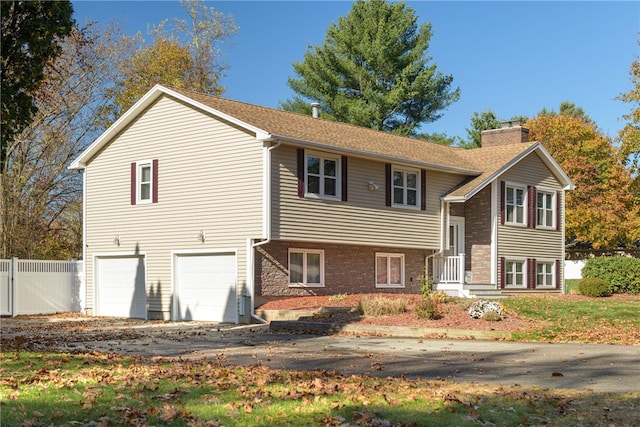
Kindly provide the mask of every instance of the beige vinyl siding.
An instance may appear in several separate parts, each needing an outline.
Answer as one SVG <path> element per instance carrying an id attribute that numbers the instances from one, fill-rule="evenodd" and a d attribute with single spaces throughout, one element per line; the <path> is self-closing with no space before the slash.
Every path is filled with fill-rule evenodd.
<path id="1" fill-rule="evenodd" d="M 117 137 L 97 156 L 88 165 L 85 172 L 86 185 L 87 295 L 88 307 L 94 305 L 94 254 L 139 253 L 146 254 L 148 310 L 169 312 L 172 290 L 171 263 L 172 251 L 230 249 L 238 252 L 238 290 L 246 284 L 246 238 L 262 236 L 262 144 L 250 135 L 167 97 L 163 97 Z M 133 161 L 158 159 L 158 203 L 132 206 L 130 202 L 130 166 Z M 200 230 L 206 233 L 205 243 L 199 240 Z M 120 237 L 120 246 L 114 244 L 114 236 Z"/>
<path id="2" fill-rule="evenodd" d="M 524 227 L 500 225 L 498 229 L 499 250 L 497 255 L 506 257 L 545 258 L 562 259 L 563 255 L 564 236 L 562 231 L 539 229 L 532 229 Z M 537 154 L 527 157 L 500 177 L 498 182 L 503 181 L 544 188 L 558 191 L 563 189 L 561 185 Z"/>
<path id="3" fill-rule="evenodd" d="M 284 145 L 273 151 L 272 170 L 273 190 L 272 199 L 272 227 L 274 239 L 306 241 L 317 241 L 417 248 L 438 248 L 440 235 L 440 196 L 460 181 L 460 177 L 428 171 L 426 179 L 426 191 L 427 203 L 426 210 L 385 207 L 385 163 L 361 158 L 348 156 L 348 201 L 330 200 L 307 197 L 303 198 L 298 197 L 297 188 L 297 162 L 296 147 Z M 380 187 L 374 192 L 368 190 L 368 184 L 371 180 Z"/>

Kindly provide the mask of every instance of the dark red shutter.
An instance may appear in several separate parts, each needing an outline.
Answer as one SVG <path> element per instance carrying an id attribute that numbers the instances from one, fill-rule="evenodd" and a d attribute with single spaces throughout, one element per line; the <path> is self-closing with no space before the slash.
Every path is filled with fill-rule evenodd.
<path id="1" fill-rule="evenodd" d="M 131 205 L 136 205 L 136 181 L 137 167 L 135 162 L 131 164 L 131 169 L 130 167 L 131 172 L 130 185 L 130 195 Z"/>
<path id="2" fill-rule="evenodd" d="M 504 257 L 500 257 L 500 286 L 503 290 L 504 289 L 506 284 L 506 271 L 505 273 L 506 265 L 506 260 Z"/>
<path id="3" fill-rule="evenodd" d="M 556 230 L 561 232 L 562 227 L 562 223 L 561 225 L 562 219 L 562 198 L 563 194 L 561 191 L 557 191 L 556 196 Z"/>
<path id="4" fill-rule="evenodd" d="M 158 201 L 158 161 L 159 160 L 155 159 L 152 162 L 152 187 L 153 185 L 152 192 L 152 203 L 157 203 Z"/>
<path id="5" fill-rule="evenodd" d="M 298 197 L 304 197 L 305 191 L 305 187 L 304 174 L 305 166 L 304 164 L 305 160 L 305 156 L 304 149 L 299 148 L 297 151 L 297 185 Z"/>
<path id="6" fill-rule="evenodd" d="M 500 197 L 499 201 L 500 207 L 500 222 L 501 224 L 505 224 L 505 220 L 506 214 L 505 209 L 505 205 L 506 199 L 505 201 L 506 189 L 506 184 L 503 180 L 500 183 Z"/>
<path id="7" fill-rule="evenodd" d="M 420 173 L 420 178 L 421 182 L 420 183 L 421 187 L 420 191 L 421 203 L 421 210 L 426 210 L 426 170 L 421 170 Z"/>
<path id="8" fill-rule="evenodd" d="M 342 155 L 341 160 L 341 197 L 342 201 L 347 201 L 347 174 L 348 164 L 347 157 Z"/>
<path id="9" fill-rule="evenodd" d="M 385 164 L 385 205 L 387 206 L 391 206 L 392 183 L 391 170 L 391 164 L 386 163 L 388 164 Z"/>
<path id="10" fill-rule="evenodd" d="M 555 275 L 555 285 L 556 289 L 560 289 L 561 287 L 562 280 L 561 279 L 562 265 L 560 264 L 564 261 L 558 260 L 556 260 L 555 263 L 556 274 Z"/>
<path id="11" fill-rule="evenodd" d="M 537 198 L 537 194 L 536 187 L 530 185 L 527 189 L 528 195 L 527 194 L 528 212 L 528 217 L 527 219 L 529 228 L 536 228 Z"/>

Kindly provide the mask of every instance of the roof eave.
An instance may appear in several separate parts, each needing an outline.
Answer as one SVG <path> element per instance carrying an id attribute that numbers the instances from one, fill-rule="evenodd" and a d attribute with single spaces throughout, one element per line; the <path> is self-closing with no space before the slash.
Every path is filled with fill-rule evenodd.
<path id="1" fill-rule="evenodd" d="M 544 155 L 544 161 L 560 181 L 563 186 L 563 190 L 572 190 L 576 187 L 568 176 L 551 156 L 541 143 L 537 142 L 512 159 L 485 179 L 471 190 L 462 196 L 446 196 L 442 197 L 442 201 L 455 202 L 467 201 L 474 196 L 501 175 L 507 171 L 521 160 L 538 149 Z"/>
<path id="2" fill-rule="evenodd" d="M 292 138 L 287 136 L 271 134 L 271 139 L 276 139 L 288 142 L 292 144 L 311 147 L 315 149 L 349 154 L 365 158 L 372 158 L 386 161 L 413 165 L 419 167 L 433 170 L 444 171 L 452 173 L 457 173 L 465 175 L 479 175 L 482 173 L 476 170 L 444 165 L 399 157 L 380 154 L 374 152 L 358 150 L 335 146 L 318 142 Z"/>

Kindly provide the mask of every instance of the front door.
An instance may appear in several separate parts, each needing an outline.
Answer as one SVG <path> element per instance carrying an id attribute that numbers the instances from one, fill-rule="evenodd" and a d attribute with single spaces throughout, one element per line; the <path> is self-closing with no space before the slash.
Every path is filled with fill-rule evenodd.
<path id="1" fill-rule="evenodd" d="M 465 218 L 461 217 L 451 216 L 449 223 L 449 250 L 452 255 L 456 256 L 464 253 L 465 245 L 464 247 L 465 227 Z"/>

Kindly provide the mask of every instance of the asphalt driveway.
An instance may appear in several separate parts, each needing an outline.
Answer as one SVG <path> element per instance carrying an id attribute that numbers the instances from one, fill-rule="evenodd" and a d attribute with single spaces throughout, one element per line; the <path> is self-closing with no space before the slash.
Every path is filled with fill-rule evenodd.
<path id="1" fill-rule="evenodd" d="M 431 379 L 439 378 L 451 381 L 553 388 L 589 389 L 597 392 L 640 392 L 640 346 L 581 344 L 524 343 L 493 340 L 465 340 L 409 338 L 338 334 L 324 335 L 271 330 L 268 325 L 240 326 L 199 322 L 167 323 L 120 319 L 92 322 L 90 317 L 77 320 L 61 319 L 32 323 L 19 319 L 2 319 L 2 334 L 3 348 L 18 344 L 33 350 L 44 349 L 73 352 L 95 351 L 147 357 L 176 358 L 212 358 L 228 364 L 247 365 L 258 364 L 281 369 L 312 370 L 336 370 L 346 374 L 367 374 L 379 376 L 403 376 Z"/>

